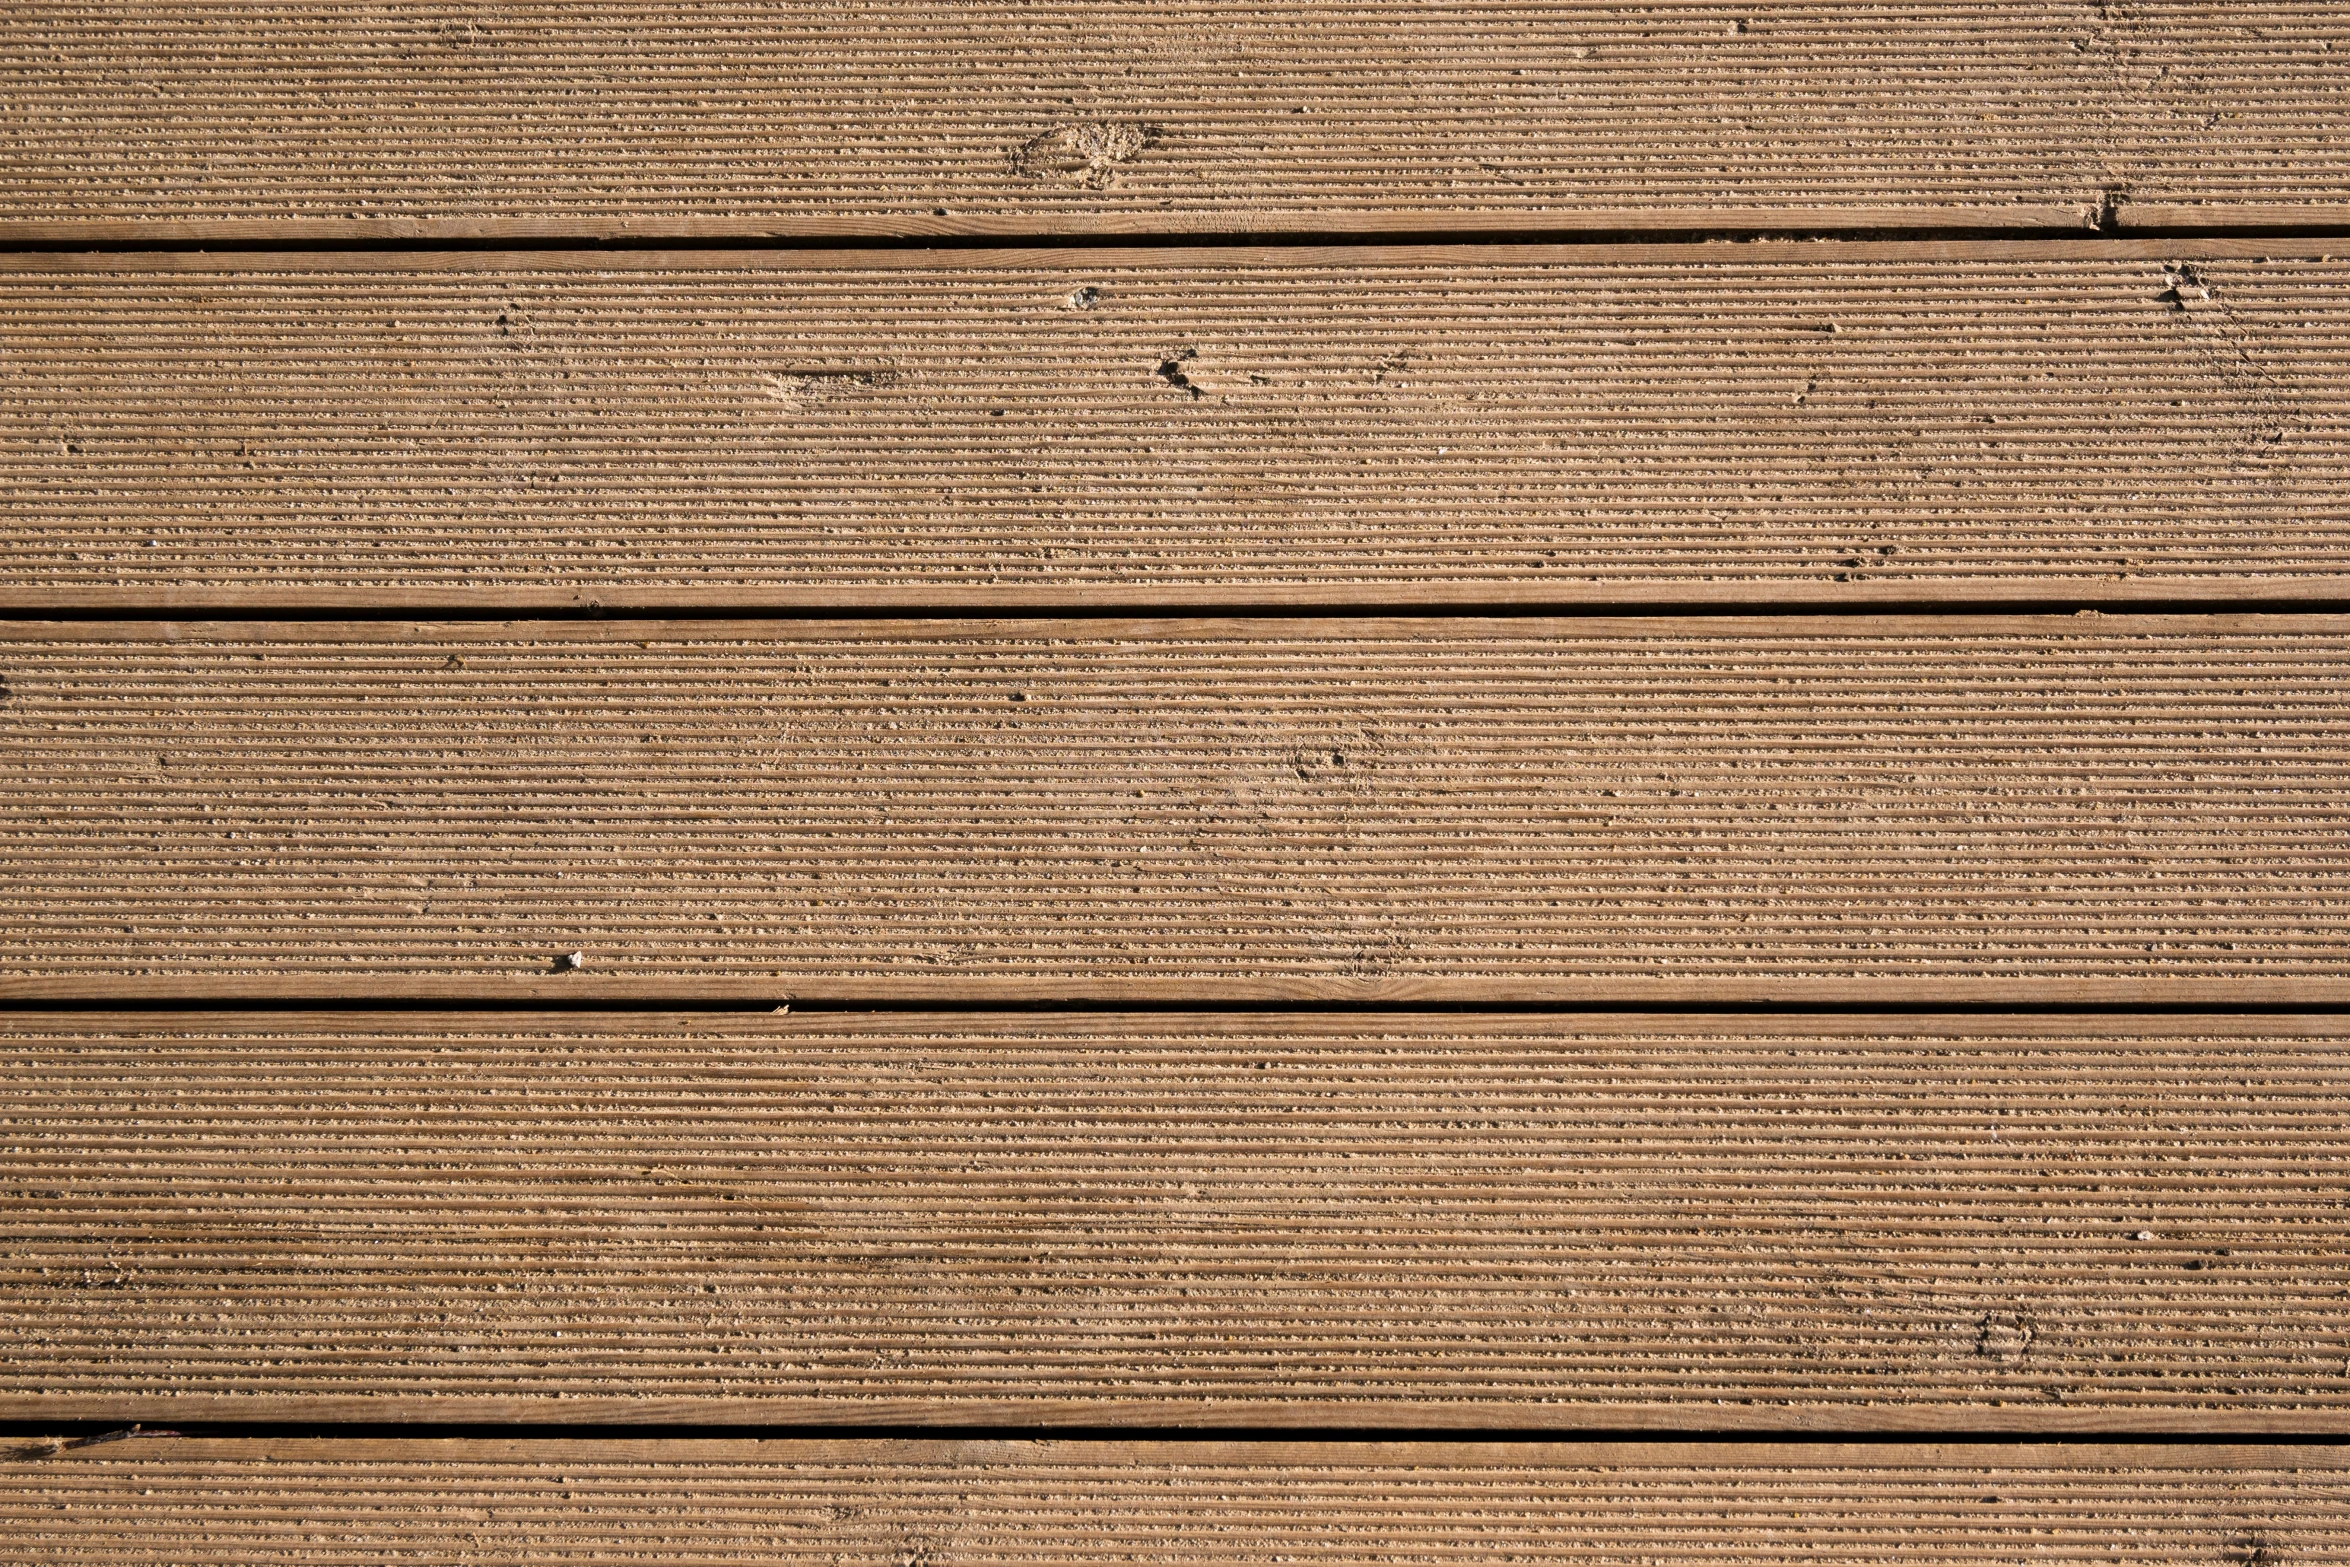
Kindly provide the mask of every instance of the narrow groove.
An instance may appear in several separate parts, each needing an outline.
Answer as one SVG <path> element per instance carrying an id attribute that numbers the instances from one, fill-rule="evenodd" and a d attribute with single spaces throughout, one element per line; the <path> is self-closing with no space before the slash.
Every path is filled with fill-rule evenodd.
<path id="1" fill-rule="evenodd" d="M 168 1421 L 167 1411 L 152 1422 L 0 1420 L 0 1443 L 58 1437 L 92 1446 L 91 1438 L 173 1437 L 191 1440 L 484 1440 L 594 1442 L 782 1441 L 926 1442 L 1055 1440 L 1077 1442 L 1202 1444 L 1287 1443 L 1469 1445 L 1495 1443 L 1665 1443 L 1732 1450 L 1763 1444 L 1816 1452 L 1851 1446 L 1915 1447 L 1921 1439 L 1916 1431 L 1858 1429 L 1827 1434 L 1801 1428 L 1724 1431 L 1709 1428 L 1541 1426 L 1436 1429 L 1373 1425 L 1302 1428 L 1283 1426 L 1106 1425 L 1071 1422 L 923 1425 L 735 1422 L 662 1425 L 620 1422 L 551 1423 L 540 1421 Z M 2088 1448 L 2111 1446 L 2112 1436 L 1995 1428 L 1937 1430 L 1934 1443 L 1993 1447 Z M 2224 1436 L 2230 1446 L 2342 1448 L 2342 1436 L 2284 1434 L 2263 1431 Z M 2190 1449 L 2212 1445 L 2214 1432 L 2131 1432 L 2129 1446 Z"/>
<path id="2" fill-rule="evenodd" d="M 1934 245 L 1990 241 L 2080 241 L 2099 238 L 2130 241 L 2323 240 L 2350 238 L 2350 223 L 2220 221 L 2205 225 L 2173 224 L 2087 227 L 2068 224 L 1978 225 L 1768 225 L 1627 227 L 1618 229 L 1457 227 L 1410 230 L 1222 230 L 1097 233 L 1038 231 L 995 234 L 908 235 L 881 231 L 832 235 L 712 234 L 688 231 L 612 235 L 533 232 L 521 246 L 534 251 L 621 253 L 689 249 L 753 253 L 797 251 L 1109 251 L 1235 247 L 1303 250 L 1326 247 L 1472 245 L 1643 246 L 1665 244 L 1737 245 L 1818 242 L 1874 242 Z M 481 254 L 515 251 L 514 237 L 386 236 L 355 240 L 307 238 L 156 239 L 147 241 L 11 238 L 0 224 L 0 255 L 239 255 L 243 254 L 386 255 Z"/>
<path id="3" fill-rule="evenodd" d="M 1695 1016 L 1953 1018 L 2081 1017 L 2086 1018 L 2322 1018 L 2350 1015 L 2350 1006 L 2322 1001 L 2210 1003 L 2049 1001 L 1999 1002 L 1872 1000 L 1737 1001 L 1636 998 L 1571 1002 L 1185 999 L 865 999 L 794 995 L 782 1011 L 789 1015 L 1105 1016 L 1366 1017 L 1538 1017 L 1691 1015 Z M 0 997 L 0 1016 L 58 1013 L 187 1014 L 253 1013 L 457 1017 L 473 1014 L 550 1015 L 776 1015 L 777 1002 L 736 998 L 436 999 L 393 994 L 310 999 L 269 996 L 122 997 L 95 995 L 55 998 Z"/>
<path id="4" fill-rule="evenodd" d="M 633 606 L 622 604 L 486 609 L 462 606 L 354 607 L 331 604 L 180 609 L 163 602 L 111 608 L 0 609 L 0 625 L 125 624 L 171 619 L 188 624 L 358 623 L 363 624 L 483 624 L 607 622 L 691 625 L 739 621 L 780 623 L 971 621 L 1002 622 L 1197 620 L 1389 620 L 1674 618 L 1708 620 L 1798 619 L 1867 621 L 1915 615 L 1957 619 L 2047 615 L 2350 615 L 2350 597 L 2257 599 L 2213 596 L 2153 600 L 2081 597 L 1863 603 L 1689 602 L 1634 600 L 1430 603 L 1388 600 L 1303 605 L 1276 601 L 1242 601 L 1149 607 L 1078 605 L 1062 608 L 975 608 L 967 603 L 883 605 L 732 604 Z"/>

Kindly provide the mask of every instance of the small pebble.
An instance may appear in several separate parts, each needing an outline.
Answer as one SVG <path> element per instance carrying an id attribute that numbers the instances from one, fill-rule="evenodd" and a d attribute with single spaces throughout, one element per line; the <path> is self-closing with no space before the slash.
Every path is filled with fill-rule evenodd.
<path id="1" fill-rule="evenodd" d="M 2156 1238 L 2155 1232 L 2148 1230 L 2141 1230 L 2135 1233 L 2135 1239 L 2142 1242 L 2151 1241 Z"/>
<path id="2" fill-rule="evenodd" d="M 557 961 L 558 968 L 569 971 L 576 971 L 584 968 L 585 957 L 584 952 L 574 951 L 559 957 Z"/>

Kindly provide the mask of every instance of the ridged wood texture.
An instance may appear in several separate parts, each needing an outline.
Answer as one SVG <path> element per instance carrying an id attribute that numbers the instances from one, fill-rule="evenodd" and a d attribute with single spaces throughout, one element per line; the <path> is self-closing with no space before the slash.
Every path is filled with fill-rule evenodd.
<path id="1" fill-rule="evenodd" d="M 671 1442 L 143 1439 L 0 1465 L 0 1563 L 345 1564 L 456 1560 L 490 1566 L 650 1559 L 689 1563 L 930 1564 L 1630 1562 L 1666 1567 L 1759 1567 L 1786 1562 L 1973 1567 L 2040 1561 L 2147 1567 L 2318 1564 L 2350 1555 L 2345 1451 L 2338 1447 L 1873 1447 L 1446 1444 L 943 1442 Z"/>
<path id="2" fill-rule="evenodd" d="M 2349 997 L 2350 725 L 2338 618 L 2085 615 L 1975 619 L 1102 621 L 0 626 L 0 995 L 35 996 L 1120 998 L 1774 999 L 2329 1003 Z"/>
<path id="3" fill-rule="evenodd" d="M 552 4 L 96 4 L 14 4 L 0 23 L 0 238 L 298 234 L 358 241 L 399 234 L 1235 231 L 1852 223 L 2090 226 L 2095 221 L 2338 219 L 2350 205 L 2346 14 L 2332 3 L 1777 4 L 1205 4 L 719 3 L 686 8 L 629 0 Z"/>
<path id="4" fill-rule="evenodd" d="M 13 1013 L 0 1020 L 1 1418 L 178 1421 L 236 1418 L 1084 1422 L 1561 1429 L 2350 1430 L 2350 1218 L 2350 1044 L 2339 1021 L 2196 1019 L 958 1017 L 98 1016 Z"/>
<path id="5" fill-rule="evenodd" d="M 2350 562 L 2348 262 L 2263 244 L 2099 248 L 1821 246 L 1049 253 L 987 256 L 18 259 L 0 278 L 8 419 L 0 435 L 0 607 L 315 606 L 1018 605 L 1529 600 L 1811 602 L 2341 596 Z"/>

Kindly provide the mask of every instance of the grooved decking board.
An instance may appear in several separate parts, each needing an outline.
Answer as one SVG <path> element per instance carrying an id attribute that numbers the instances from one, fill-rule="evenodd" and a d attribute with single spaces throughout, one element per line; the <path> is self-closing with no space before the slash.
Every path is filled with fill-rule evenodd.
<path id="1" fill-rule="evenodd" d="M 2337 617 L 2075 616 L 1965 618 L 1142 620 L 0 625 L 0 995 L 82 997 L 1262 998 L 2306 1002 L 2350 999 L 2350 702 Z"/>
<path id="2" fill-rule="evenodd" d="M 0 277 L 8 418 L 0 447 L 0 607 L 754 605 L 1577 601 L 1837 602 L 2341 596 L 2350 557 L 2350 261 L 2267 241 L 2232 245 L 1544 247 L 939 255 L 17 258 Z"/>
<path id="3" fill-rule="evenodd" d="M 2350 1552 L 2345 1450 L 2339 1446 L 1913 1446 L 1578 1444 L 1127 1443 L 1056 1441 L 719 1441 L 639 1442 L 148 1438 L 0 1465 L 0 1561 L 376 1565 L 391 1557 L 508 1564 L 644 1559 L 736 1563 L 1246 1563 L 1626 1562 L 1672 1567 L 1757 1567 L 1788 1562 L 1959 1564 L 2090 1561 L 2128 1566 L 2325 1563 Z"/>
<path id="4" fill-rule="evenodd" d="M 686 9 L 628 0 L 552 4 L 99 3 L 15 5 L 1 25 L 0 238 L 722 233 L 726 234 L 1583 228 L 1670 224 L 2092 225 L 2100 216 L 2276 221 L 2350 213 L 2350 150 L 2341 139 L 2350 20 L 2334 3 L 1636 5 L 1202 4 L 718 3 Z"/>
<path id="5" fill-rule="evenodd" d="M 1583 1429 L 2350 1430 L 2349 1042 L 2341 1019 L 1112 1016 L 15 1015 L 0 1019 L 1 1418 L 173 1422 L 224 1418 L 1116 1422 Z"/>

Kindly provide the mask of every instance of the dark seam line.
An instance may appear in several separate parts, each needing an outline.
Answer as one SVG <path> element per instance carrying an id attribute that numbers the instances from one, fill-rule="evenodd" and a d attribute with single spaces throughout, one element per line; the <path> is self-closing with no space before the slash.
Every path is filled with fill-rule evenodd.
<path id="1" fill-rule="evenodd" d="M 1218 1443 L 1313 1441 L 1466 1445 L 1490 1443 L 1648 1443 L 1825 1448 L 1847 1445 L 1939 1447 L 1955 1444 L 2075 1447 L 2126 1445 L 2193 1447 L 2219 1444 L 2281 1447 L 2346 1445 L 2340 1434 L 2303 1435 L 2270 1431 L 2234 1432 L 2205 1410 L 2184 1412 L 2204 1427 L 2193 1432 L 2048 1433 L 2017 1429 L 1822 1432 L 1815 1430 L 1563 1426 L 1543 1427 L 1422 1428 L 1410 1426 L 1126 1425 L 1042 1421 L 1034 1424 L 778 1423 L 649 1424 L 592 1422 L 288 1421 L 176 1422 L 167 1428 L 88 1422 L 0 1421 L 0 1443 L 35 1438 L 63 1439 L 63 1450 L 136 1439 L 227 1438 L 590 1440 L 1041 1440 Z M 0 1453 L 0 1458 L 49 1456 L 38 1450 Z M 158 1419 L 169 1419 L 168 1399 L 156 1401 Z"/>
<path id="2" fill-rule="evenodd" d="M 397 1013 L 423 1017 L 482 1013 L 545 1014 L 642 1014 L 845 1015 L 1070 1016 L 1123 1014 L 1322 1017 L 1439 1015 L 1469 1017 L 1571 1018 L 1588 1015 L 1800 1016 L 2042 1018 L 2213 1017 L 2329 1017 L 2350 1015 L 2350 1005 L 2288 1002 L 1870 1001 L 1608 999 L 1568 1002 L 1181 999 L 947 1000 L 874 1001 L 788 995 L 781 990 L 771 999 L 513 998 L 444 999 L 340 997 L 22 998 L 0 999 L 0 1014 L 83 1013 L 168 1014 L 203 1013 Z"/>
<path id="3" fill-rule="evenodd" d="M 2113 599 L 2082 596 L 1985 600 L 1892 600 L 1866 603 L 1671 601 L 1356 602 L 1291 604 L 1263 601 L 1050 606 L 935 603 L 879 606 L 751 605 L 615 606 L 597 602 L 579 606 L 515 607 L 347 607 L 312 605 L 226 608 L 141 604 L 115 608 L 0 609 L 0 626 L 59 624 L 273 624 L 295 622 L 481 624 L 602 621 L 660 623 L 895 621 L 911 622 L 1280 620 L 1613 619 L 1872 619 L 1922 617 L 1958 619 L 2020 616 L 2350 615 L 2350 597 Z"/>
<path id="4" fill-rule="evenodd" d="M 1725 227 L 1707 226 L 1600 229 L 1548 228 L 1379 230 L 1375 229 L 934 235 L 870 234 L 692 234 L 449 236 L 306 237 L 160 240 L 12 239 L 0 226 L 0 252 L 24 254 L 420 254 L 537 251 L 873 251 L 1116 250 L 1236 248 L 1419 247 L 1439 245 L 1588 246 L 1829 241 L 1920 243 L 2100 239 L 2186 242 L 2243 239 L 2316 240 L 2350 237 L 2350 224 L 2281 222 L 2198 225 L 2026 225 Z"/>

